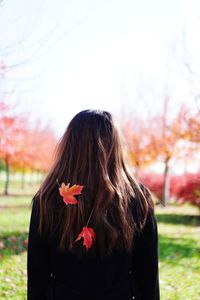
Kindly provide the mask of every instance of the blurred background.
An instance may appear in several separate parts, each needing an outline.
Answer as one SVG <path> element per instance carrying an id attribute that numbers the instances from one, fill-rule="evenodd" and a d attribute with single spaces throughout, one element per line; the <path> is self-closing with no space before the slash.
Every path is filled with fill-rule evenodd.
<path id="1" fill-rule="evenodd" d="M 200 147 L 200 2 L 196 0 L 122 0 L 59 0 L 55 1 L 23 0 L 14 1 L 0 0 L 0 201 L 0 299 L 26 299 L 26 253 L 31 199 L 45 176 L 53 160 L 55 147 L 72 117 L 83 109 L 99 109 L 111 111 L 121 132 L 124 145 L 124 150 L 132 174 L 152 191 L 159 228 L 160 274 L 161 300 L 199 299 L 200 261 Z"/>

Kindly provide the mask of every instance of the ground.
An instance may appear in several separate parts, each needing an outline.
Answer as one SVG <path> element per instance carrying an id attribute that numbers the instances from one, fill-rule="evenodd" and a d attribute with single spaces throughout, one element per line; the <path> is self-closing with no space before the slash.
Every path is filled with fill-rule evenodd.
<path id="1" fill-rule="evenodd" d="M 159 238 L 159 249 L 160 259 L 159 266 L 160 278 L 161 300 L 193 300 L 200 299 L 200 291 L 199 287 L 200 277 L 200 222 L 199 211 L 194 207 L 187 205 L 178 205 L 172 204 L 166 208 L 156 207 L 156 214 L 158 222 Z M 26 299 L 26 271 L 27 241 L 30 211 L 31 196 L 17 196 L 0 197 L 0 294 L 0 299 L 19 300 Z"/>

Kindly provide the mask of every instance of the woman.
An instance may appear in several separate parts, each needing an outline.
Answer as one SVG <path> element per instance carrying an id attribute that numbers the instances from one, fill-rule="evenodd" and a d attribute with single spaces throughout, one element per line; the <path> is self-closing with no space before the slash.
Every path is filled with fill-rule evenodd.
<path id="1" fill-rule="evenodd" d="M 123 157 L 117 130 L 110 113 L 103 111 L 86 110 L 77 114 L 71 121 L 58 146 L 57 155 L 54 165 L 33 200 L 32 212 L 30 221 L 28 251 L 28 300 L 53 299 L 60 300 L 122 300 L 135 299 L 146 300 L 159 300 L 158 265 L 158 248 L 157 225 L 150 193 L 147 188 L 137 182 L 128 172 Z"/>

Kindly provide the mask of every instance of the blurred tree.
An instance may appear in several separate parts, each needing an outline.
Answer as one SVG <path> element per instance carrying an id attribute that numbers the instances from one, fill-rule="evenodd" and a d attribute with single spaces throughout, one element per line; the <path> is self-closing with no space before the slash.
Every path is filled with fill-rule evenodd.
<path id="1" fill-rule="evenodd" d="M 144 168 L 155 163 L 160 162 L 164 164 L 163 178 L 161 202 L 165 206 L 169 197 L 170 181 L 170 169 L 176 160 L 182 158 L 183 155 L 188 155 L 189 151 L 191 152 L 191 148 L 189 147 L 185 147 L 185 142 L 189 131 L 188 126 L 188 117 L 187 119 L 188 110 L 184 104 L 180 106 L 176 114 L 172 116 L 169 106 L 169 98 L 165 97 L 164 103 L 162 112 L 145 120 L 134 117 L 122 122 L 122 126 L 128 147 L 129 156 L 135 171 L 135 175 L 138 176 Z M 183 152 L 184 147 L 186 148 Z"/>
<path id="2" fill-rule="evenodd" d="M 14 113 L 14 112 L 1 102 L 0 101 L 0 106 L 2 109 L 0 116 L 0 158 L 2 162 L 3 167 L 5 164 L 6 177 L 4 190 L 4 194 L 7 195 L 8 193 L 10 174 L 11 169 L 22 173 L 22 188 L 24 185 L 24 178 L 25 172 L 32 170 L 39 172 L 46 172 L 50 166 L 53 157 L 53 153 L 57 139 L 52 129 L 47 127 L 43 128 L 38 125 L 34 128 L 30 127 L 28 121 L 28 117 L 24 118 L 24 117 Z"/>
<path id="3" fill-rule="evenodd" d="M 8 194 L 8 190 L 10 174 L 10 169 L 12 165 L 12 164 L 15 160 L 17 155 L 20 151 L 21 145 L 22 145 L 24 120 L 23 120 L 16 116 L 3 116 L 0 121 L 1 134 L 0 147 L 0 156 L 3 160 L 5 164 L 6 176 L 5 186 L 4 190 L 4 194 L 6 195 Z"/>
<path id="4" fill-rule="evenodd" d="M 122 129 L 123 129 L 123 133 L 126 140 L 126 143 L 128 147 L 128 155 L 130 159 L 130 162 L 134 169 L 135 176 L 138 177 L 139 174 L 141 170 L 155 161 L 154 153 L 151 150 L 150 152 L 148 147 L 150 142 L 148 132 L 148 126 L 149 124 L 144 120 L 140 119 L 135 116 L 134 117 L 127 119 L 123 119 L 121 123 Z"/>
<path id="5" fill-rule="evenodd" d="M 200 139 L 200 111 L 197 112 L 188 114 L 187 117 L 187 122 L 186 139 L 187 139 L 192 143 L 196 144 L 197 148 L 198 149 L 199 149 Z"/>
<path id="6" fill-rule="evenodd" d="M 163 187 L 162 197 L 161 201 L 164 206 L 166 205 L 169 197 L 170 179 L 170 170 L 172 159 L 176 160 L 180 155 L 182 151 L 183 144 L 185 137 L 187 125 L 186 127 L 186 118 L 187 108 L 183 105 L 181 105 L 176 115 L 172 118 L 170 114 L 169 105 L 169 99 L 167 96 L 164 101 L 164 104 L 162 113 L 150 120 L 149 133 L 150 138 L 149 151 L 153 152 L 156 159 L 164 164 L 164 168 Z"/>

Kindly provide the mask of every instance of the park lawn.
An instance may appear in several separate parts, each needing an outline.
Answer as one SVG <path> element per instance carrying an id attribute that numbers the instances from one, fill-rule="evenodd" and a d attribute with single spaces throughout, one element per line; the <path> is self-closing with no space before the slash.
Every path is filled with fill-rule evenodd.
<path id="1" fill-rule="evenodd" d="M 157 209 L 156 212 L 158 222 L 159 236 L 159 247 L 160 259 L 159 263 L 160 279 L 161 300 L 193 300 L 200 299 L 200 291 L 199 287 L 200 277 L 200 218 L 198 214 L 199 212 L 197 209 L 190 206 L 185 205 L 183 206 L 175 206 L 167 208 Z"/>
<path id="2" fill-rule="evenodd" d="M 200 234 L 200 222 L 197 209 L 190 206 L 173 205 L 166 208 L 157 208 L 156 213 L 158 222 L 160 262 L 159 261 L 160 275 L 161 300 L 190 300 L 200 299 L 199 280 L 200 282 L 200 242 L 199 238 Z M 27 240 L 30 215 L 30 207 L 31 197 L 12 197 L 10 196 L 6 197 L 0 196 L 0 293 L 0 299 L 18 300 L 26 299 L 26 270 Z"/>
<path id="3" fill-rule="evenodd" d="M 4 197 L 0 196 L 0 260 L 0 283 L 1 281 L 0 290 L 0 299 L 15 299 L 17 300 L 26 299 L 26 253 L 27 247 L 28 227 L 30 215 L 30 207 L 31 197 L 10 197 L 12 196 Z"/>

